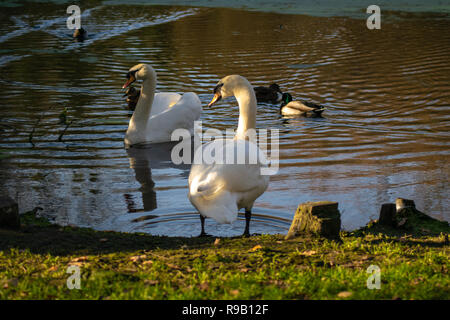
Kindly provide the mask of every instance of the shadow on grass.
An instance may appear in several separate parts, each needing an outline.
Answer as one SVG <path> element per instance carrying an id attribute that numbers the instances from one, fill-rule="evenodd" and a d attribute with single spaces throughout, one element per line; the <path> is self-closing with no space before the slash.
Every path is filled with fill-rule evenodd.
<path id="1" fill-rule="evenodd" d="M 10 248 L 27 249 L 34 253 L 48 253 L 61 256 L 79 254 L 89 255 L 92 254 L 104 254 L 116 252 L 127 252 L 139 250 L 149 250 L 158 248 L 165 249 L 177 249 L 182 247 L 193 248 L 197 248 L 205 245 L 209 245 L 216 240 L 212 237 L 194 237 L 190 238 L 180 237 L 154 236 L 142 233 L 124 233 L 108 231 L 97 231 L 85 228 L 69 227 L 63 227 L 41 222 L 37 223 L 31 223 L 27 222 L 23 224 L 20 230 L 8 230 L 0 229 L 0 251 L 9 250 Z"/>
<path id="2" fill-rule="evenodd" d="M 449 245 L 448 235 L 450 230 L 447 224 L 439 221 L 431 227 L 434 228 L 426 229 L 412 225 L 404 226 L 406 227 L 394 227 L 382 225 L 378 222 L 371 222 L 366 226 L 347 234 L 350 236 L 365 238 L 364 240 L 373 244 L 378 244 L 382 242 L 388 242 L 401 243 L 410 246 L 418 246 L 416 245 L 431 247 L 443 247 Z M 377 236 L 381 234 L 385 236 L 389 239 L 368 239 L 367 235 Z M 436 236 L 442 236 L 442 241 L 436 242 Z"/>
<path id="3" fill-rule="evenodd" d="M 44 218 L 35 218 L 35 212 L 29 212 L 21 215 L 21 222 L 22 226 L 20 230 L 10 230 L 0 229 L 0 250 L 4 251 L 13 248 L 21 250 L 28 250 L 33 253 L 48 254 L 63 256 L 70 255 L 88 255 L 138 251 L 139 250 L 168 249 L 198 249 L 204 247 L 211 247 L 216 237 L 179 237 L 157 236 L 141 233 L 125 233 L 109 231 L 96 231 L 88 228 L 66 227 L 51 224 Z M 409 246 L 418 246 L 439 248 L 449 245 L 448 234 L 450 229 L 447 224 L 440 223 L 435 226 L 428 225 L 429 229 L 409 227 L 405 228 L 397 228 L 381 225 L 377 222 L 371 222 L 367 226 L 352 232 L 345 232 L 345 237 L 360 237 L 374 245 L 388 242 L 399 243 Z M 307 237 L 302 240 L 298 238 L 295 242 L 309 241 Z M 379 239 L 380 233 L 386 237 Z M 440 234 L 443 241 L 437 240 Z M 368 235 L 376 236 L 373 240 Z"/>

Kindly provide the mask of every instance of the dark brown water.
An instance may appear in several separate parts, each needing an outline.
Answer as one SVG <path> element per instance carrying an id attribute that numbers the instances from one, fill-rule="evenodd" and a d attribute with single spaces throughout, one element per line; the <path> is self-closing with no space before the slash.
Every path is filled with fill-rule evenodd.
<path id="1" fill-rule="evenodd" d="M 121 95 L 125 72 L 136 63 L 150 63 L 158 72 L 158 90 L 179 92 L 192 91 L 197 92 L 205 106 L 210 100 L 217 80 L 228 74 L 242 74 L 255 86 L 277 82 L 281 88 L 294 96 L 326 105 L 323 119 L 285 118 L 279 115 L 277 106 L 261 104 L 258 108 L 257 128 L 280 128 L 280 170 L 271 180 L 268 190 L 255 203 L 252 232 L 267 233 L 286 232 L 298 203 L 325 199 L 338 201 L 344 228 L 353 229 L 377 217 L 381 203 L 394 201 L 396 197 L 413 198 L 419 209 L 443 220 L 450 220 L 449 182 L 450 76 L 450 20 L 447 15 L 392 13 L 383 16 L 382 30 L 369 31 L 364 20 L 341 17 L 313 17 L 304 15 L 255 12 L 229 9 L 110 5 L 83 7 L 82 26 L 88 30 L 90 39 L 82 43 L 74 43 L 66 26 L 65 4 L 28 4 L 20 7 L 2 7 L 0 18 L 0 111 L 1 191 L 17 198 L 22 212 L 39 206 L 59 223 L 125 231 L 142 231 L 154 234 L 179 235 L 197 235 L 200 230 L 199 218 L 187 198 L 187 179 L 190 167 L 171 164 L 168 146 L 128 152 L 124 149 L 123 140 L 130 114 Z M 238 110 L 235 102 L 231 100 L 202 113 L 203 128 L 236 128 Z M 215 235 L 235 235 L 243 232 L 243 220 L 223 226 L 207 219 L 207 231 Z M 67 120 L 73 122 L 59 141 L 65 127 L 58 116 L 67 107 Z"/>

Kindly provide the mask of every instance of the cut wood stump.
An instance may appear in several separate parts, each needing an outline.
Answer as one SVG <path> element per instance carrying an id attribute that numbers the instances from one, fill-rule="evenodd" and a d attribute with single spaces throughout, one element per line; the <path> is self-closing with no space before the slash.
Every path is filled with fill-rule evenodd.
<path id="1" fill-rule="evenodd" d="M 16 229 L 20 228 L 20 221 L 18 209 L 18 204 L 14 200 L 7 196 L 0 196 L 0 228 L 12 229 Z"/>
<path id="2" fill-rule="evenodd" d="M 414 209 L 416 208 L 415 204 L 413 200 L 401 198 L 397 198 L 396 201 L 396 211 L 398 212 L 403 209 L 406 208 L 410 208 Z"/>
<path id="3" fill-rule="evenodd" d="M 309 235 L 314 235 L 327 238 L 333 240 L 341 240 L 339 235 L 341 224 L 340 213 L 338 209 L 338 202 L 322 201 L 320 202 L 307 202 L 299 205 L 297 209 L 288 233 L 285 239 L 290 239 L 300 235 L 308 234 Z"/>
<path id="4" fill-rule="evenodd" d="M 416 209 L 414 201 L 409 199 L 397 198 L 396 201 L 396 212 L 393 219 L 395 228 L 411 232 L 423 234 L 437 234 L 442 233 L 446 234 L 450 231 L 450 227 L 448 222 L 444 221 L 440 221 Z"/>
<path id="5" fill-rule="evenodd" d="M 379 217 L 379 223 L 382 225 L 394 227 L 396 224 L 395 220 L 396 210 L 396 204 L 392 203 L 384 203 L 386 204 L 382 204 Z"/>

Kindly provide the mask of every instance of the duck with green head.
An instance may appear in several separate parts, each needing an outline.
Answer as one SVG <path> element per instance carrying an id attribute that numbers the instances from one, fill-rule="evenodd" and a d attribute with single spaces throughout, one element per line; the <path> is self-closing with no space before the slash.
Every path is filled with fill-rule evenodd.
<path id="1" fill-rule="evenodd" d="M 317 117 L 321 117 L 322 112 L 325 110 L 325 107 L 311 102 L 303 101 L 293 101 L 292 96 L 288 93 L 283 93 L 282 98 L 282 103 L 280 107 L 280 112 L 282 115 L 293 116 Z"/>

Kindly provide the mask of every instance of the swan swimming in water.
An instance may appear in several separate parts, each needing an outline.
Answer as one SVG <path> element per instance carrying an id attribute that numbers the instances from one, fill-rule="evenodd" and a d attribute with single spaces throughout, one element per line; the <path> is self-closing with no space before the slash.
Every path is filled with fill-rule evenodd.
<path id="1" fill-rule="evenodd" d="M 251 212 L 254 202 L 268 188 L 269 176 L 261 174 L 261 168 L 267 165 L 267 160 L 258 147 L 252 142 L 248 140 L 248 132 L 255 129 L 256 123 L 256 98 L 254 90 L 246 78 L 238 75 L 229 75 L 220 80 L 214 90 L 214 97 L 208 106 L 211 106 L 223 98 L 233 96 L 237 99 L 239 106 L 239 121 L 235 137 L 231 139 L 216 139 L 197 149 L 196 153 L 213 148 L 219 154 L 226 155 L 230 154 L 239 157 L 238 153 L 244 150 L 246 158 L 256 154 L 256 159 L 255 163 L 247 162 L 243 163 L 215 162 L 208 164 L 204 162 L 199 164 L 195 163 L 192 165 L 189 177 L 189 200 L 200 213 L 201 225 L 201 236 L 205 236 L 204 223 L 206 217 L 212 218 L 220 223 L 231 223 L 237 219 L 239 209 L 245 208 L 246 223 L 244 236 L 250 236 L 249 227 L 251 216 Z"/>
<path id="2" fill-rule="evenodd" d="M 194 121 L 198 120 L 201 114 L 202 109 L 200 100 L 196 94 L 192 92 L 187 92 L 182 95 L 175 93 L 155 93 L 157 78 L 156 72 L 150 65 L 144 64 L 139 64 L 132 67 L 126 75 L 127 81 L 123 86 L 125 89 L 137 80 L 142 80 L 143 82 L 135 110 L 130 120 L 128 128 L 125 135 L 125 145 L 127 148 L 136 144 L 145 144 L 167 142 L 171 141 L 172 132 L 177 129 L 188 129 L 192 135 L 194 131 Z"/>

